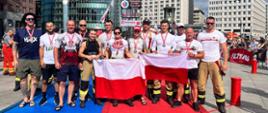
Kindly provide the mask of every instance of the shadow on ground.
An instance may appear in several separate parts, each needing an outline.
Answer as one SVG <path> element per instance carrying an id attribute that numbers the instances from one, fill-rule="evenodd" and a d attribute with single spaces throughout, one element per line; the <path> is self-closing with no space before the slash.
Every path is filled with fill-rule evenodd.
<path id="1" fill-rule="evenodd" d="M 262 97 L 268 98 L 268 93 L 262 90 L 248 87 L 242 87 L 242 91 L 248 93 L 250 93 L 258 95 Z"/>

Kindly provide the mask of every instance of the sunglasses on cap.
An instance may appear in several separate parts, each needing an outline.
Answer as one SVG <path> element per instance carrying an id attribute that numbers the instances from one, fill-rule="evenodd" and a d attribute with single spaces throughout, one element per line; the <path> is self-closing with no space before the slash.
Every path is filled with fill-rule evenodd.
<path id="1" fill-rule="evenodd" d="M 86 27 L 87 25 L 80 24 L 80 27 Z"/>
<path id="2" fill-rule="evenodd" d="M 121 34 L 121 32 L 114 32 L 115 35 Z"/>
<path id="3" fill-rule="evenodd" d="M 24 20 L 29 21 L 34 21 L 34 18 L 27 18 Z"/>

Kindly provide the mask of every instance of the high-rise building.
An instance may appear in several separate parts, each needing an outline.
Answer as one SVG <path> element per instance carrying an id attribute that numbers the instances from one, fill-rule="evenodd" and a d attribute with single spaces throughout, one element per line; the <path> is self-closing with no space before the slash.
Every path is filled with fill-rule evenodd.
<path id="1" fill-rule="evenodd" d="M 175 13 L 174 11 L 173 18 L 174 22 L 178 23 L 191 24 L 193 23 L 193 0 L 142 0 L 141 17 L 141 19 L 145 19 L 146 18 L 151 19 L 153 23 L 159 25 L 161 20 L 165 19 L 164 16 L 164 9 L 167 8 L 174 9 Z"/>
<path id="2" fill-rule="evenodd" d="M 194 17 L 193 15 L 193 20 L 195 25 L 200 24 L 204 24 L 204 21 L 206 17 L 204 12 L 199 8 L 194 8 L 194 14 L 193 12 Z"/>
<path id="3" fill-rule="evenodd" d="M 22 17 L 24 13 L 26 13 L 30 12 L 35 13 L 35 0 L 0 0 L 0 37 L 2 36 L 5 31 L 11 29 L 11 30 L 15 30 L 15 28 L 20 26 L 20 22 Z"/>
<path id="4" fill-rule="evenodd" d="M 69 14 L 68 13 L 68 18 L 76 21 L 76 23 L 83 19 L 87 20 L 87 28 L 92 29 L 104 29 L 104 25 L 100 21 L 102 16 L 109 5 L 110 5 L 111 1 L 112 0 L 69 0 L 68 6 L 68 10 Z M 59 27 L 61 30 L 63 27 L 63 5 L 62 0 L 54 0 L 54 7 L 52 11 L 50 10 L 45 10 L 43 11 L 48 11 L 47 14 L 52 13 L 52 16 L 51 14 L 47 16 L 48 21 L 50 17 L 53 16 L 53 19 L 57 27 Z M 114 13 L 112 8 L 109 13 L 109 17 L 113 20 L 114 16 L 113 17 Z M 47 8 L 51 9 L 50 5 L 48 5 Z M 113 8 L 117 6 L 115 4 Z M 49 3 L 48 3 L 47 4 L 51 4 Z"/>
<path id="5" fill-rule="evenodd" d="M 267 38 L 268 36 L 268 2 L 266 5 L 266 34 L 265 34 Z"/>
<path id="6" fill-rule="evenodd" d="M 264 36 L 265 32 L 266 22 L 266 16 L 265 18 L 266 12 L 266 4 L 265 0 L 209 0 L 209 5 L 208 3 L 209 9 L 208 8 L 209 14 L 209 16 L 211 16 L 215 17 L 217 22 L 216 27 L 223 32 L 236 32 L 236 33 L 252 35 L 256 37 Z"/>

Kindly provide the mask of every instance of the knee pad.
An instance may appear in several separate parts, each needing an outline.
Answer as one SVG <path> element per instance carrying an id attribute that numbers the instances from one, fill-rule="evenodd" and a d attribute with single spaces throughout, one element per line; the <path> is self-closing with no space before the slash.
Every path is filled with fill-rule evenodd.
<path id="1" fill-rule="evenodd" d="M 87 81 L 81 81 L 81 84 L 80 89 L 84 91 L 88 90 L 89 84 L 89 82 Z"/>

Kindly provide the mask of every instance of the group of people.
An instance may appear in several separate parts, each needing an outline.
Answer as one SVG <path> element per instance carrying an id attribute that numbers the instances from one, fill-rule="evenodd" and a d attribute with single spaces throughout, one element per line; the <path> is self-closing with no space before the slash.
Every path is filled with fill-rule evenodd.
<path id="1" fill-rule="evenodd" d="M 55 92 L 54 101 L 56 104 L 55 110 L 59 111 L 64 107 L 64 102 L 63 98 L 66 90 L 66 81 L 69 80 L 67 90 L 68 94 L 67 103 L 70 107 L 76 106 L 75 100 L 79 93 L 80 107 L 84 108 L 88 97 L 89 87 L 89 80 L 92 76 L 93 83 L 98 82 L 94 80 L 94 71 L 93 60 L 100 59 L 114 59 L 137 58 L 139 54 L 145 54 L 149 53 L 175 55 L 184 54 L 188 56 L 189 63 L 188 68 L 188 73 L 189 83 L 185 84 L 166 81 L 166 97 L 168 104 L 172 107 L 182 106 L 182 102 L 192 102 L 192 106 L 195 111 L 199 111 L 199 105 L 205 103 L 206 83 L 209 75 L 212 81 L 214 92 L 218 109 L 221 113 L 225 113 L 225 94 L 224 89 L 223 76 L 221 72 L 227 70 L 227 66 L 228 54 L 227 50 L 226 39 L 222 33 L 215 29 L 215 17 L 208 17 L 206 20 L 207 29 L 195 36 L 195 31 L 192 27 L 187 28 L 181 23 L 176 25 L 177 34 L 172 34 L 169 32 L 170 28 L 170 23 L 166 20 L 162 20 L 160 24 L 160 32 L 156 33 L 151 30 L 151 21 L 146 19 L 142 22 L 142 26 L 134 26 L 134 33 L 132 38 L 126 39 L 122 36 L 122 29 L 118 27 L 113 28 L 113 22 L 109 20 L 104 21 L 105 31 L 97 37 L 96 30 L 87 30 L 87 23 L 84 19 L 79 22 L 79 31 L 76 31 L 76 24 L 74 20 L 68 20 L 66 24 L 68 30 L 61 34 L 54 31 L 55 25 L 51 22 L 46 22 L 46 33 L 42 34 L 42 30 L 35 27 L 36 16 L 32 13 L 28 13 L 23 16 L 22 21 L 26 27 L 16 30 L 12 44 L 15 68 L 17 76 L 20 80 L 20 88 L 23 95 L 23 101 L 19 104 L 19 108 L 28 105 L 35 106 L 34 97 L 39 79 L 42 78 L 42 98 L 38 105 L 44 105 L 47 101 L 47 86 L 52 76 L 56 82 L 54 83 Z M 158 103 L 161 97 L 161 80 L 147 80 L 147 91 L 148 97 L 154 104 Z M 134 97 L 124 101 L 128 106 L 133 106 Z M 119 100 L 115 99 L 105 99 L 111 101 L 115 108 L 118 104 Z M 144 94 L 139 99 L 143 105 L 147 104 Z M 95 98 L 95 104 L 102 104 L 103 99 Z M 28 79 L 31 79 L 30 86 L 30 90 L 27 83 Z M 223 52 L 223 62 L 219 61 Z M 97 90 L 93 88 L 93 93 Z M 28 77 L 29 73 L 31 77 Z"/>
<path id="2" fill-rule="evenodd" d="M 238 38 L 240 37 L 233 39 L 228 41 L 229 47 L 231 49 L 245 49 L 251 52 L 253 52 L 252 53 L 258 62 L 258 66 L 261 68 L 268 69 L 268 40 L 262 37 L 261 37 L 257 40 L 258 39 L 254 37 L 250 39 L 244 38 Z"/>

